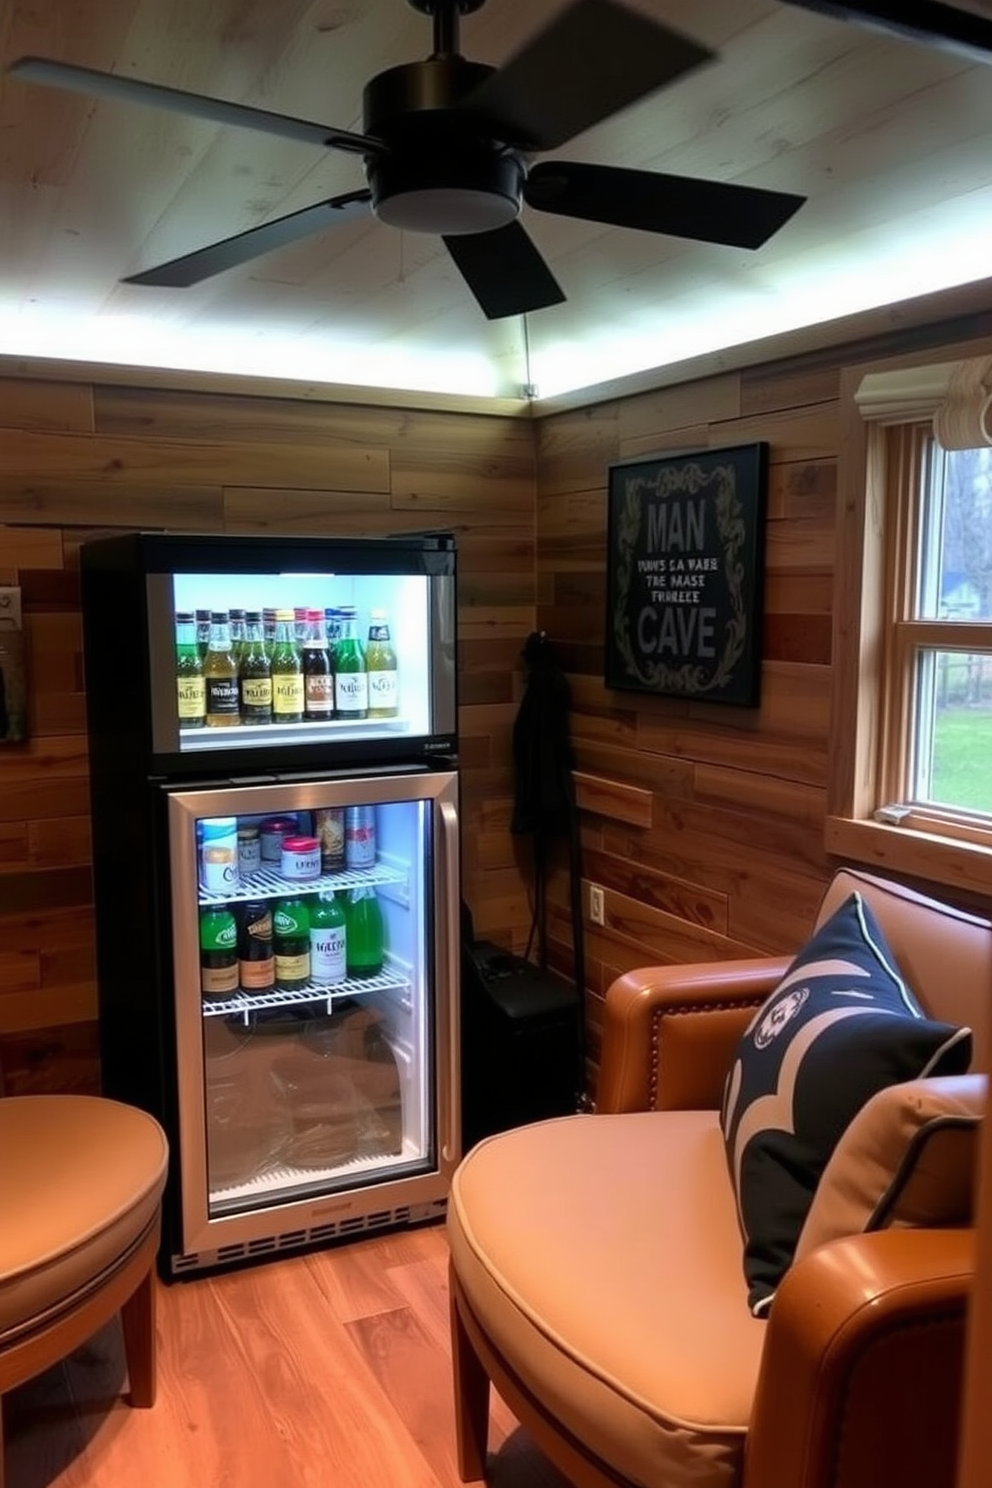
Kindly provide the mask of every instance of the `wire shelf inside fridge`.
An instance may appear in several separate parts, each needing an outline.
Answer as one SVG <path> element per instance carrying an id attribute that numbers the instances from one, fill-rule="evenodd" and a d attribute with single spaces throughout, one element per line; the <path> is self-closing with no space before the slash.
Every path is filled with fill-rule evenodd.
<path id="1" fill-rule="evenodd" d="M 309 895 L 325 890 L 346 890 L 354 887 L 406 883 L 407 875 L 405 868 L 397 868 L 381 861 L 367 868 L 347 868 L 304 880 L 285 879 L 276 869 L 263 868 L 243 877 L 238 885 L 216 891 L 198 888 L 198 901 L 201 906 L 224 905 L 237 901 L 293 895 Z"/>
<path id="2" fill-rule="evenodd" d="M 239 992 L 227 998 L 203 1000 L 202 1009 L 204 1017 L 243 1015 L 245 1023 L 250 1022 L 251 1015 L 260 1011 L 321 1003 L 326 1003 L 328 1014 L 332 1011 L 334 1001 L 376 992 L 385 992 L 409 994 L 411 986 L 409 973 L 387 964 L 382 971 L 372 976 L 346 979 L 331 984 L 311 983 L 299 989 L 274 991 L 254 994 Z"/>

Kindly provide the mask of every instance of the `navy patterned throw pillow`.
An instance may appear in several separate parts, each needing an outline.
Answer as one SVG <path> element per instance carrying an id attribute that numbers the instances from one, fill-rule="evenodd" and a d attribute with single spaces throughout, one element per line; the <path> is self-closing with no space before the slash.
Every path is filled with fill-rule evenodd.
<path id="1" fill-rule="evenodd" d="M 790 1263 L 821 1173 L 849 1122 L 878 1089 L 917 1077 L 964 1073 L 971 1059 L 971 1030 L 928 1020 L 902 978 L 868 903 L 854 893 L 814 935 L 758 1011 L 741 1039 L 725 1084 L 721 1123 L 744 1243 L 744 1266 L 752 1314 L 764 1315 Z"/>

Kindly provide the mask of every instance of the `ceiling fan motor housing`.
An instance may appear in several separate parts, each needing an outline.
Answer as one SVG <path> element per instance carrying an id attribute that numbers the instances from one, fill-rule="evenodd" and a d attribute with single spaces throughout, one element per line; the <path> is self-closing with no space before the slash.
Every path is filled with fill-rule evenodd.
<path id="1" fill-rule="evenodd" d="M 390 69 L 373 78 L 364 89 L 364 132 L 390 145 L 389 155 L 366 157 L 366 171 L 374 211 L 383 222 L 410 231 L 446 235 L 481 233 L 506 225 L 519 215 L 525 166 L 519 154 L 491 136 L 483 123 L 456 105 L 496 69 L 453 55 L 443 55 Z"/>

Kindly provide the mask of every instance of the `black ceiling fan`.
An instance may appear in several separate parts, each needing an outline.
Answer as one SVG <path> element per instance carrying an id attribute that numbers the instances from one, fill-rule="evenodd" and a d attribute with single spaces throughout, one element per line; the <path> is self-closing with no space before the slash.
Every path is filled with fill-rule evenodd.
<path id="1" fill-rule="evenodd" d="M 394 67 L 372 78 L 364 89 L 362 134 L 57 61 L 25 56 L 8 69 L 20 80 L 160 108 L 361 155 L 368 184 L 132 276 L 125 283 L 185 287 L 369 211 L 390 226 L 441 235 L 450 255 L 487 317 L 494 319 L 558 304 L 566 297 L 518 218 L 522 205 L 553 214 L 730 246 L 756 249 L 787 221 L 806 198 L 762 189 L 624 168 L 559 160 L 530 164 L 529 155 L 559 148 L 578 134 L 715 57 L 707 48 L 613 0 L 574 0 L 499 69 L 464 59 L 458 51 L 459 16 L 477 10 L 485 0 L 408 0 L 433 20 L 433 51 L 427 59 Z"/>
<path id="2" fill-rule="evenodd" d="M 972 61 L 992 62 L 992 20 L 969 10 L 947 4 L 940 0 L 862 0 L 856 5 L 843 0 L 783 0 L 788 4 L 901 38 L 920 42 L 961 55 Z"/>

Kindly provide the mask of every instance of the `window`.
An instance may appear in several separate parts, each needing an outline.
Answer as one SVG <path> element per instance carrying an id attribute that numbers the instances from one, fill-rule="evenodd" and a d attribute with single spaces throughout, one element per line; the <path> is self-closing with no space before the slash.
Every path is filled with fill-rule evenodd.
<path id="1" fill-rule="evenodd" d="M 941 830 L 951 826 L 992 832 L 992 448 L 943 451 L 925 426 L 890 430 L 889 439 L 909 445 L 907 455 L 890 461 L 890 468 L 905 475 L 891 496 L 907 514 L 900 528 L 905 536 L 892 555 L 890 603 L 893 619 L 890 659 L 886 668 L 886 717 L 891 735 L 883 778 L 892 799 L 909 809 L 914 825 Z"/>
<path id="2" fill-rule="evenodd" d="M 826 839 L 828 850 L 880 866 L 989 893 L 992 889 L 992 438 L 988 437 L 990 359 L 865 377 L 849 384 L 860 415 L 840 477 L 844 494 L 839 547 L 834 666 L 834 714 Z"/>

